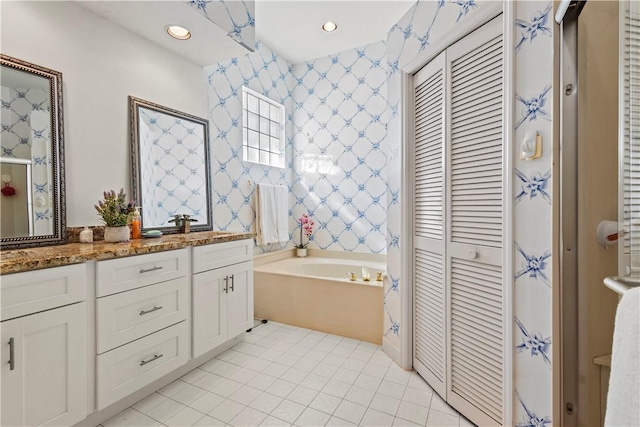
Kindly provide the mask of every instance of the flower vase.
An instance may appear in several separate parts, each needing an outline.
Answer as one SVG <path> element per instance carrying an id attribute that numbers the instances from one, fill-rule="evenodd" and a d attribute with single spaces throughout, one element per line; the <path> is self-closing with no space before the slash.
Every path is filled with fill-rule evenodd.
<path id="1" fill-rule="evenodd" d="M 297 248 L 297 256 L 300 257 L 306 257 L 307 255 L 307 249 L 305 248 Z"/>
<path id="2" fill-rule="evenodd" d="M 104 230 L 104 241 L 112 243 L 123 242 L 128 242 L 130 239 L 130 230 L 128 226 L 122 226 L 114 227 L 106 226 Z"/>

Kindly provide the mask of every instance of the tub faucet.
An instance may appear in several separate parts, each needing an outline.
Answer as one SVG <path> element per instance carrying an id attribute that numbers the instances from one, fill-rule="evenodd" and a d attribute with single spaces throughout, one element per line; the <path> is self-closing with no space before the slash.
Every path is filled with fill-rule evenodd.
<path id="1" fill-rule="evenodd" d="M 356 275 L 356 274 L 352 272 L 353 273 L 347 273 L 350 274 L 350 281 L 355 281 L 357 280 Z"/>
<path id="2" fill-rule="evenodd" d="M 377 272 L 379 273 L 376 273 L 376 281 L 383 281 L 382 273 L 381 272 Z"/>
<path id="3" fill-rule="evenodd" d="M 190 222 L 197 222 L 197 219 L 192 218 L 187 214 L 176 214 L 173 219 L 169 220 L 169 222 L 174 222 L 176 226 L 180 228 L 180 233 L 190 233 Z"/>

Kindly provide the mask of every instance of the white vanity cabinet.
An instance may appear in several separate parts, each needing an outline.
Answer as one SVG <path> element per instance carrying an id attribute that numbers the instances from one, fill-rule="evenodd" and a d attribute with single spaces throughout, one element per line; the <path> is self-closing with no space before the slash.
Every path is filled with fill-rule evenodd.
<path id="1" fill-rule="evenodd" d="M 194 248 L 193 267 L 194 274 L 193 279 L 193 357 L 197 357 L 239 335 L 253 326 L 253 277 L 252 240 L 236 241 Z"/>
<path id="2" fill-rule="evenodd" d="M 87 411 L 87 310 L 85 301 L 87 281 L 86 265 L 74 265 L 7 275 L 2 277 L 0 296 L 3 302 L 3 320 L 13 316 L 21 316 L 1 322 L 1 422 L 3 426 L 71 425 L 85 418 Z"/>
<path id="3" fill-rule="evenodd" d="M 188 325 L 188 309 L 190 298 L 190 278 L 188 270 L 190 248 L 141 255 L 98 262 L 96 266 L 96 281 L 97 377 L 97 408 L 102 409 L 160 378 L 187 363 L 190 355 L 190 337 Z"/>

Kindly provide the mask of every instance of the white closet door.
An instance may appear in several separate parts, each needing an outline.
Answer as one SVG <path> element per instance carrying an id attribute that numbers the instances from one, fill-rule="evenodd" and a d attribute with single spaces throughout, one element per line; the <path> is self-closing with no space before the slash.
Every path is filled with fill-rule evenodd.
<path id="1" fill-rule="evenodd" d="M 447 139 L 446 148 L 448 190 L 447 194 L 446 263 L 449 289 L 447 326 L 449 331 L 448 354 L 447 401 L 475 423 L 481 425 L 502 424 L 503 404 L 503 286 L 502 270 L 503 140 L 503 66 L 502 15 L 472 33 L 447 49 Z"/>
<path id="2" fill-rule="evenodd" d="M 414 76 L 414 103 L 415 107 L 413 156 L 415 160 L 413 174 L 414 221 L 413 225 L 414 317 L 414 367 L 441 396 L 446 397 L 445 379 L 446 374 L 445 283 L 445 250 L 444 231 L 445 227 L 444 208 L 444 127 L 445 53 L 443 52 Z"/>
<path id="3" fill-rule="evenodd" d="M 640 6 L 633 2 L 624 2 L 619 5 L 630 10 L 625 10 L 624 31 L 623 94 L 624 114 L 621 118 L 623 131 L 623 169 L 621 173 L 621 177 L 623 195 L 620 199 L 621 206 L 619 206 L 620 218 L 624 228 L 629 231 L 622 241 L 620 251 L 624 255 L 620 257 L 619 273 L 640 276 L 640 131 L 640 58 L 638 54 L 640 50 Z"/>

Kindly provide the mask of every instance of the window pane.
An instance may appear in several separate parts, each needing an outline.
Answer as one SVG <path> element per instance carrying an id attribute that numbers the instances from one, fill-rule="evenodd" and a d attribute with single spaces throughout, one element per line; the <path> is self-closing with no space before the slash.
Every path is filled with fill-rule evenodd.
<path id="1" fill-rule="evenodd" d="M 256 113 L 258 113 L 258 104 L 259 106 L 258 99 L 254 96 L 248 94 L 247 97 L 247 106 L 249 111 Z"/>
<path id="2" fill-rule="evenodd" d="M 248 146 L 254 148 L 258 148 L 259 144 L 259 135 L 256 131 L 250 130 L 248 130 L 249 134 L 248 141 Z"/>
<path id="3" fill-rule="evenodd" d="M 269 132 L 269 121 L 268 119 L 261 116 L 260 119 L 260 132 L 264 134 L 268 134 Z"/>
<path id="4" fill-rule="evenodd" d="M 243 127 L 247 127 L 247 120 L 248 112 L 247 110 L 243 110 L 242 119 L 242 125 Z"/>
<path id="5" fill-rule="evenodd" d="M 260 135 L 260 149 L 265 151 L 269 151 L 269 138 L 267 135 L 261 134 Z"/>
<path id="6" fill-rule="evenodd" d="M 259 114 L 264 117 L 268 118 L 269 116 L 269 112 L 270 104 L 267 102 L 261 99 L 260 102 L 260 109 Z"/>
<path id="7" fill-rule="evenodd" d="M 280 156 L 279 154 L 271 153 L 270 156 L 270 160 L 271 158 L 270 164 L 273 166 L 280 166 Z"/>
<path id="8" fill-rule="evenodd" d="M 264 151 L 260 151 L 260 163 L 267 165 L 269 165 L 269 153 Z"/>
<path id="9" fill-rule="evenodd" d="M 277 138 L 272 138 L 274 137 L 270 138 L 270 151 L 273 153 L 280 153 L 280 140 Z"/>
<path id="10" fill-rule="evenodd" d="M 281 112 L 279 107 L 274 105 L 271 105 L 270 108 L 270 119 L 273 120 L 278 121 L 278 123 L 281 119 L 281 115 L 280 117 Z"/>
<path id="11" fill-rule="evenodd" d="M 270 135 L 273 136 L 279 137 L 279 126 L 278 122 L 272 121 L 270 121 Z"/>
<path id="12" fill-rule="evenodd" d="M 248 149 L 248 161 L 258 163 L 259 161 L 259 152 L 257 149 L 249 148 Z"/>
<path id="13" fill-rule="evenodd" d="M 248 122 L 247 127 L 250 129 L 257 130 L 260 128 L 258 127 L 259 121 L 259 116 L 256 114 L 249 112 Z"/>
<path id="14" fill-rule="evenodd" d="M 244 148 L 243 146 L 243 159 L 244 161 L 248 161 L 248 155 L 247 150 L 249 149 L 245 146 Z"/>

